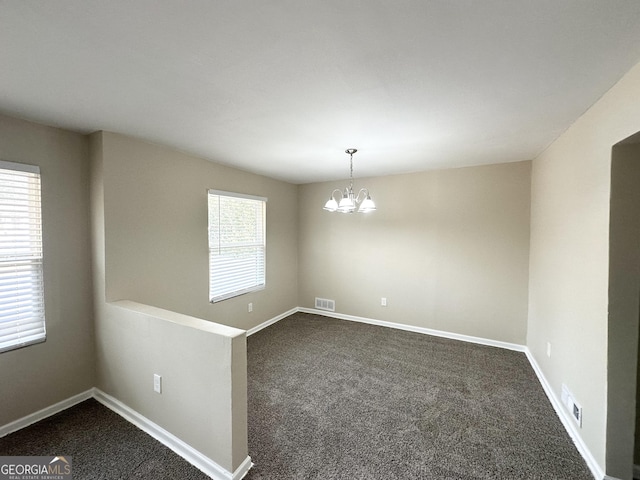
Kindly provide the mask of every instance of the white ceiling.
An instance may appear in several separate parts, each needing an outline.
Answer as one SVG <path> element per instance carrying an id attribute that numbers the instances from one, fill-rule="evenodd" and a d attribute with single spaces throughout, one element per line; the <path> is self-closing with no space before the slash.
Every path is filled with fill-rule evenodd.
<path id="1" fill-rule="evenodd" d="M 347 178 L 349 161 L 344 148 L 359 148 L 353 163 L 356 178 L 448 167 L 526 160 L 535 157 L 640 60 L 640 0 L 167 0 L 0 0 L 0 112 L 84 133 L 100 130 L 119 132 L 171 146 L 214 161 L 296 183 Z"/>

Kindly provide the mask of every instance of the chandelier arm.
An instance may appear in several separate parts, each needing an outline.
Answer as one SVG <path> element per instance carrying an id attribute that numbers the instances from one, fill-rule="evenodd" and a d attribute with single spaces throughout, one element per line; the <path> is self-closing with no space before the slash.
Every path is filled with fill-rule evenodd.
<path id="1" fill-rule="evenodd" d="M 355 200 L 356 203 L 359 204 L 370 195 L 368 189 L 366 188 L 361 188 Z M 360 198 L 361 196 L 362 193 L 363 195 L 362 199 Z"/>
<path id="2" fill-rule="evenodd" d="M 338 202 L 342 199 L 343 195 L 342 190 L 338 189 L 334 189 L 329 197 L 332 198 Z M 338 195 L 338 199 L 334 196 L 337 191 Z"/>

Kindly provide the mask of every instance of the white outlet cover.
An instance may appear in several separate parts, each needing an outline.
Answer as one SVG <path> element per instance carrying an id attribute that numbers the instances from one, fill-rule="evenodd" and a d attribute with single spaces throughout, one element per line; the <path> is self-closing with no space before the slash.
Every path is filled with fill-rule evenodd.
<path id="1" fill-rule="evenodd" d="M 162 377 L 159 375 L 158 374 L 154 374 L 154 391 L 157 393 L 161 393 L 162 391 Z"/>

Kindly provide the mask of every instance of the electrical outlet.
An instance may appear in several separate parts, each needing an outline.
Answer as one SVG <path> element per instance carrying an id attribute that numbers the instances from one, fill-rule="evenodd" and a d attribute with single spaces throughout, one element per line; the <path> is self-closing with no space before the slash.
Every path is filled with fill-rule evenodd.
<path id="1" fill-rule="evenodd" d="M 551 357 L 551 344 L 552 343 L 548 342 L 547 343 L 546 353 L 548 357 Z"/>
<path id="2" fill-rule="evenodd" d="M 381 306 L 386 307 L 387 305 L 387 299 L 386 297 L 382 297 L 381 300 Z"/>
<path id="3" fill-rule="evenodd" d="M 253 305 L 251 301 L 249 304 L 248 302 L 248 311 L 250 314 L 253 310 Z"/>
<path id="4" fill-rule="evenodd" d="M 155 374 L 154 375 L 154 391 L 157 393 L 161 394 L 162 392 L 162 379 L 161 375 Z"/>

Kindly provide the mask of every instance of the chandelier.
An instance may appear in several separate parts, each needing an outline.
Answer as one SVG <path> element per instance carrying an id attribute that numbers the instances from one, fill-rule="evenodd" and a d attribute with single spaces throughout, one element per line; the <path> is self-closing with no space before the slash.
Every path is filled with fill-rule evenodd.
<path id="1" fill-rule="evenodd" d="M 330 212 L 351 213 L 357 212 L 362 213 L 371 212 L 376 210 L 375 204 L 371 198 L 368 190 L 362 187 L 356 196 L 353 190 L 353 154 L 357 152 L 357 149 L 350 148 L 344 151 L 350 155 L 350 185 L 342 191 L 338 189 L 334 189 L 325 205 L 323 209 Z M 339 197 L 336 197 L 336 192 Z"/>

